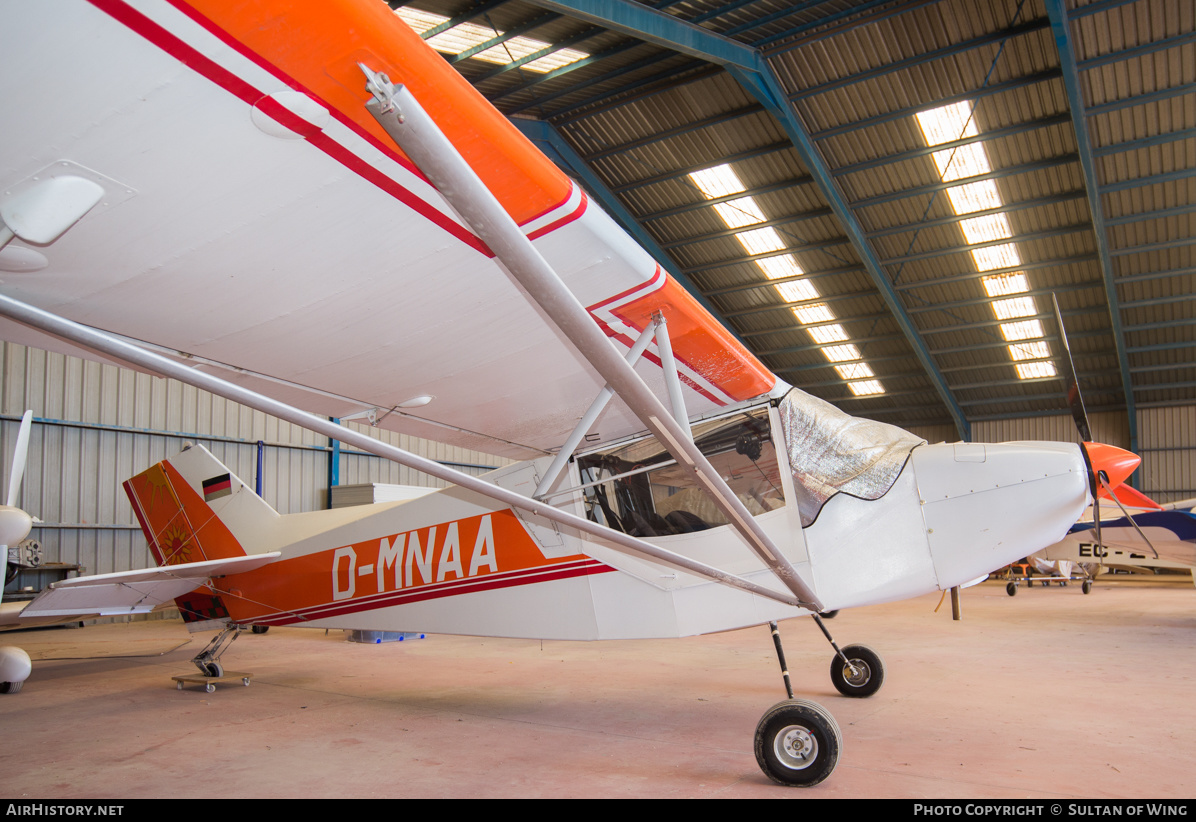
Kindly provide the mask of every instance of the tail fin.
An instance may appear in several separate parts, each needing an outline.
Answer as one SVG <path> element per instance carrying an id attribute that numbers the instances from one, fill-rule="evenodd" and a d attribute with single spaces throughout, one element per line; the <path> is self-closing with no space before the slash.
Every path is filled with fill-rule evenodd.
<path id="1" fill-rule="evenodd" d="M 203 446 L 191 446 L 175 457 L 161 462 L 125 482 L 124 487 L 157 564 L 163 566 L 247 556 L 246 546 L 252 546 L 254 553 L 271 550 L 270 529 L 280 516 Z M 175 599 L 186 622 L 227 618 L 227 612 L 218 599 L 206 594 L 194 593 Z"/>

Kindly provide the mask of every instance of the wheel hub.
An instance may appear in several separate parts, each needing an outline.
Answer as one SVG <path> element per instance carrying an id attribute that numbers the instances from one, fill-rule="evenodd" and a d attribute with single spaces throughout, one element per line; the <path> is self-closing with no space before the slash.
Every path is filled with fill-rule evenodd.
<path id="1" fill-rule="evenodd" d="M 871 678 L 871 669 L 864 661 L 857 659 L 850 659 L 850 665 L 845 665 L 843 669 L 843 675 L 845 680 L 854 687 L 861 687 L 867 684 Z"/>
<path id="2" fill-rule="evenodd" d="M 802 770 L 813 764 L 818 755 L 818 741 L 806 728 L 799 726 L 788 726 L 780 731 L 775 738 L 774 748 L 778 761 L 786 767 L 795 770 Z"/>

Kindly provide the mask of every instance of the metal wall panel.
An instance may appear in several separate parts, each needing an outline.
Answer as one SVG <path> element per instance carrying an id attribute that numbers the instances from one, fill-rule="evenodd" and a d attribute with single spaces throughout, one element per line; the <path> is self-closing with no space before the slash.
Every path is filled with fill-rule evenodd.
<path id="1" fill-rule="evenodd" d="M 200 442 L 252 487 L 256 480 L 258 443 L 263 441 L 262 497 L 282 514 L 316 510 L 327 506 L 331 447 L 326 438 L 173 380 L 0 341 L 0 499 L 5 499 L 20 416 L 29 408 L 35 414 L 19 505 L 44 522 L 30 535 L 42 543 L 45 561 L 79 564 L 89 573 L 105 573 L 149 567 L 154 564 L 121 485 L 126 479 L 181 450 L 186 441 Z M 375 482 L 437 486 L 443 483 L 374 456 L 346 454 L 340 456 L 340 484 Z M 371 430 L 372 435 L 430 459 L 451 462 L 475 476 L 510 460 L 384 431 Z"/>

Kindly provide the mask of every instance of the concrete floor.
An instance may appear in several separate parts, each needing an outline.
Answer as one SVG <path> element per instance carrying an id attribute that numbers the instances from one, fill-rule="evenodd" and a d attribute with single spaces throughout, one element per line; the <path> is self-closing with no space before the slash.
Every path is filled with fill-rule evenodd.
<path id="1" fill-rule="evenodd" d="M 938 596 L 843 612 L 828 624 L 840 645 L 861 641 L 881 651 L 888 667 L 885 685 L 872 699 L 840 697 L 828 680 L 831 651 L 810 619 L 781 623 L 797 696 L 820 702 L 837 718 L 845 741 L 838 768 L 825 783 L 810 789 L 785 789 L 767 781 L 753 758 L 756 721 L 785 695 L 767 627 L 681 640 L 586 643 L 434 637 L 373 646 L 346 642 L 343 632 L 275 628 L 265 635 L 244 634 L 222 658 L 226 669 L 253 672 L 252 684 L 177 691 L 171 675 L 194 672 L 188 661 L 213 634 L 189 635 L 180 622 L 160 621 L 10 633 L 2 641 L 26 648 L 35 659 L 33 675 L 17 695 L 0 697 L 0 795 L 10 798 L 387 797 L 1038 798 L 1187 798 L 1196 796 L 1196 653 L 1196 591 L 1185 576 L 1182 582 L 1099 583 L 1088 597 L 1077 587 L 1024 589 L 1011 599 L 1002 584 L 988 583 L 963 591 L 963 621 L 954 623 Z"/>

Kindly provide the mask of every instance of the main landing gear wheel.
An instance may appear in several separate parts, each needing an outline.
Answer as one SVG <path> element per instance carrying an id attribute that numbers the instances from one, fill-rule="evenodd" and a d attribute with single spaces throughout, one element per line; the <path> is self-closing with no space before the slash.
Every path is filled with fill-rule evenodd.
<path id="1" fill-rule="evenodd" d="M 23 681 L 20 682 L 4 682 L 0 683 L 0 694 L 13 694 L 17 693 L 22 689 Z"/>
<path id="2" fill-rule="evenodd" d="M 815 703 L 802 700 L 787 700 L 772 707 L 760 720 L 755 735 L 755 752 L 758 763 L 766 775 L 776 783 L 788 786 L 813 786 L 825 780 L 836 767 L 842 745 L 841 733 L 833 717 L 824 709 Z"/>
<path id="3" fill-rule="evenodd" d="M 1082 582 L 1082 592 L 1085 596 L 1090 593 L 1092 589 L 1092 583 L 1089 579 Z"/>
<path id="4" fill-rule="evenodd" d="M 1017 592 L 1017 584 L 1011 581 L 1007 583 L 1006 587 L 1006 591 L 1009 596 L 1015 596 Z"/>
<path id="5" fill-rule="evenodd" d="M 842 649 L 842 653 L 851 663 L 850 667 L 844 663 L 842 658 L 836 654 L 832 659 L 830 671 L 832 682 L 837 690 L 845 696 L 861 698 L 871 696 L 879 690 L 884 680 L 884 661 L 877 652 L 865 645 L 851 645 Z"/>
<path id="6" fill-rule="evenodd" d="M 204 675 L 217 678 L 223 677 L 224 671 L 220 663 L 213 661 L 205 663 L 203 666 Z M 214 691 L 214 685 L 212 689 Z"/>

